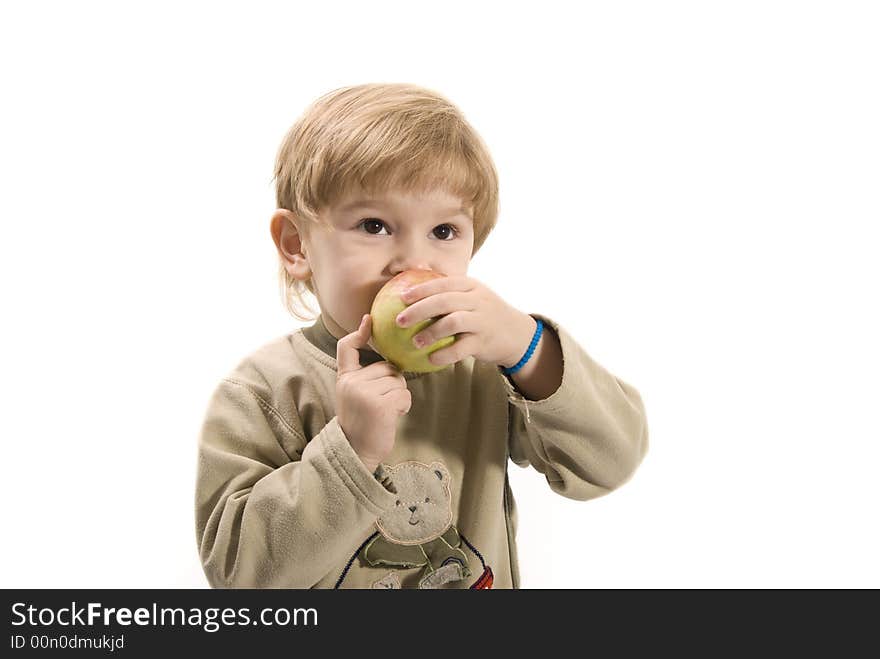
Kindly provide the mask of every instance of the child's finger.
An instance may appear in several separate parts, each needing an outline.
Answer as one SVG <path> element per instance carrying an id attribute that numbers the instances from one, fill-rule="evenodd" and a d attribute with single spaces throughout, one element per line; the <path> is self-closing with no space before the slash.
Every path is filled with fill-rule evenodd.
<path id="1" fill-rule="evenodd" d="M 368 382 L 382 378 L 389 377 L 397 378 L 401 385 L 405 385 L 406 381 L 400 370 L 395 366 L 389 362 L 385 361 L 378 361 L 365 366 L 360 369 L 359 377 L 365 382 Z"/>
<path id="2" fill-rule="evenodd" d="M 369 314 L 365 314 L 362 318 L 358 329 L 342 338 L 337 341 L 337 368 L 338 376 L 342 374 L 360 369 L 360 363 L 358 349 L 367 345 L 371 335 L 371 319 Z"/>

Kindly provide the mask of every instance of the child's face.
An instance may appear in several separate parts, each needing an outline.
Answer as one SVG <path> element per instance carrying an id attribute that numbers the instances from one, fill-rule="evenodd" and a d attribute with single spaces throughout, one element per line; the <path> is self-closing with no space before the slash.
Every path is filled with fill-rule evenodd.
<path id="1" fill-rule="evenodd" d="M 336 229 L 332 232 L 320 226 L 311 230 L 304 239 L 304 249 L 325 324 L 330 332 L 339 339 L 356 330 L 363 315 L 369 313 L 374 297 L 383 285 L 400 272 L 413 268 L 428 269 L 449 276 L 465 276 L 472 253 L 474 233 L 470 207 L 463 209 L 463 200 L 442 190 L 438 190 L 423 196 L 401 192 L 389 191 L 369 201 L 365 193 L 354 193 L 322 211 L 320 216 Z"/>

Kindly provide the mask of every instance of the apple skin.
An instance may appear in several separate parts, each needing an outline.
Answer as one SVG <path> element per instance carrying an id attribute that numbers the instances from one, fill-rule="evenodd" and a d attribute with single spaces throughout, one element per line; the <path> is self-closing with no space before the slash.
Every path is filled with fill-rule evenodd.
<path id="1" fill-rule="evenodd" d="M 396 321 L 397 315 L 408 305 L 399 297 L 403 290 L 420 283 L 445 276 L 430 270 L 412 269 L 400 273 L 386 283 L 374 298 L 370 313 L 372 321 L 372 340 L 378 353 L 386 360 L 402 371 L 421 373 L 439 371 L 451 365 L 435 365 L 428 360 L 428 356 L 433 352 L 452 344 L 456 340 L 455 336 L 444 337 L 430 345 L 417 349 L 411 341 L 415 335 L 435 322 L 438 318 L 430 318 L 408 327 L 400 327 Z"/>

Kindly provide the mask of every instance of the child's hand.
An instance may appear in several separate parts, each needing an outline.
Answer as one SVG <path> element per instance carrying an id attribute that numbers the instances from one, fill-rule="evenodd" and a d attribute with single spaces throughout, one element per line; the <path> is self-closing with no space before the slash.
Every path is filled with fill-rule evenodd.
<path id="1" fill-rule="evenodd" d="M 428 345 L 446 336 L 460 335 L 452 345 L 432 353 L 428 360 L 437 365 L 454 363 L 468 356 L 486 362 L 508 367 L 515 365 L 526 351 L 537 326 L 536 322 L 531 316 L 512 307 L 486 286 L 475 279 L 462 276 L 434 278 L 414 286 L 402 295 L 403 301 L 409 305 L 398 317 L 398 326 L 405 327 L 433 317 L 444 316 L 412 338 L 417 347 Z"/>
<path id="2" fill-rule="evenodd" d="M 407 413 L 411 406 L 411 394 L 407 388 L 405 379 L 395 367 L 386 361 L 377 362 L 364 367 L 360 366 L 358 348 L 367 346 L 371 335 L 371 317 L 365 314 L 358 329 L 337 341 L 336 412 L 338 423 L 355 451 L 372 473 L 381 461 L 386 458 L 393 448 L 398 417 Z"/>

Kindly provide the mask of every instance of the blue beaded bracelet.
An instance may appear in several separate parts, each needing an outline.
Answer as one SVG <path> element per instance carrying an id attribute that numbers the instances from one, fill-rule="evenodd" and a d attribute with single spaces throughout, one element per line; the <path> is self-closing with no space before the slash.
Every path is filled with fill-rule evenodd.
<path id="1" fill-rule="evenodd" d="M 525 365 L 532 355 L 537 345 L 542 333 L 543 328 L 543 324 L 542 320 L 538 318 L 533 318 L 536 320 L 537 326 L 528 348 L 526 352 L 519 362 L 510 368 L 500 367 L 503 374 L 510 375 L 518 371 Z"/>

